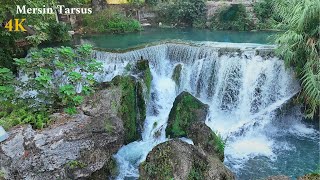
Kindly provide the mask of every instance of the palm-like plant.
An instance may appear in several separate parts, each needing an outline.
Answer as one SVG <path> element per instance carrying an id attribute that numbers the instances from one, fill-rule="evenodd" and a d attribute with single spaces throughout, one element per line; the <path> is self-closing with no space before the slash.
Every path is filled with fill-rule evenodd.
<path id="1" fill-rule="evenodd" d="M 320 105 L 320 64 L 319 53 L 320 43 L 319 39 L 320 21 L 320 0 L 281 0 L 275 2 L 276 8 L 282 19 L 281 26 L 286 27 L 287 31 L 278 37 L 276 41 L 278 45 L 277 53 L 286 61 L 286 65 L 293 67 L 297 75 L 301 80 L 302 91 L 301 92 L 302 97 L 308 108 L 306 110 L 307 117 L 312 118 L 319 109 Z"/>

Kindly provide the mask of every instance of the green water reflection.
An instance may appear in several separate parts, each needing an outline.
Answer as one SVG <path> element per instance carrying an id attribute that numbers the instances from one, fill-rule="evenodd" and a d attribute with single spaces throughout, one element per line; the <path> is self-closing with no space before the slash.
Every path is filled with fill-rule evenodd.
<path id="1" fill-rule="evenodd" d="M 90 43 L 97 47 L 101 48 L 112 49 L 119 49 L 128 48 L 147 43 L 158 42 L 156 41 L 173 40 L 202 41 L 226 42 L 239 43 L 251 43 L 268 44 L 272 43 L 272 35 L 277 34 L 274 32 L 261 31 L 253 32 L 247 32 L 225 31 L 212 31 L 204 29 L 174 29 L 152 28 L 145 28 L 145 30 L 140 32 L 131 33 L 125 34 L 105 34 L 89 35 L 77 36 L 76 38 L 79 42 L 77 43 Z"/>

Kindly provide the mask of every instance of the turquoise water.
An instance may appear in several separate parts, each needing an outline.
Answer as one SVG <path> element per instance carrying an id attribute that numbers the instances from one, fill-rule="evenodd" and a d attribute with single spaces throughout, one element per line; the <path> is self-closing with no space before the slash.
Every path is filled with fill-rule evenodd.
<path id="1" fill-rule="evenodd" d="M 76 36 L 77 43 L 90 43 L 97 47 L 101 48 L 112 49 L 123 49 L 137 46 L 143 44 L 151 43 L 159 41 L 171 40 L 198 41 L 211 41 L 220 42 L 243 43 L 247 43 L 272 44 L 272 35 L 277 34 L 274 32 L 259 31 L 257 32 L 247 32 L 225 31 L 212 31 L 205 29 L 180 29 L 158 28 L 145 28 L 145 30 L 140 32 L 131 33 L 125 34 L 104 34 L 90 35 Z"/>

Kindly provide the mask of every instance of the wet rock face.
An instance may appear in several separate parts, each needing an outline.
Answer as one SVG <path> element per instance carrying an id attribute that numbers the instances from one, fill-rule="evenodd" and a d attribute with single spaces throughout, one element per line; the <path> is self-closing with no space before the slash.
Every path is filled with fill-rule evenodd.
<path id="1" fill-rule="evenodd" d="M 224 161 L 224 144 L 223 140 L 214 133 L 205 123 L 201 122 L 197 122 L 193 124 L 192 124 L 189 131 L 188 138 L 192 139 L 195 146 L 196 146 L 202 149 L 209 155 L 217 157 L 223 162 Z M 223 147 L 218 147 L 221 146 L 223 142 L 223 146 Z"/>
<path id="2" fill-rule="evenodd" d="M 120 96 L 117 89 L 100 90 L 87 99 L 81 109 L 83 113 L 72 117 L 62 114 L 54 114 L 52 118 L 54 122 L 51 126 L 40 131 L 36 131 L 29 125 L 14 128 L 9 133 L 9 138 L 0 144 L 0 167 L 6 179 L 28 179 L 32 180 L 53 179 L 86 179 L 105 167 L 109 167 L 112 162 L 112 156 L 123 145 L 124 137 L 123 122 L 117 115 L 117 107 L 119 107 L 119 102 Z M 111 175 L 110 168 L 99 175 L 106 179 Z"/>
<path id="3" fill-rule="evenodd" d="M 204 123 L 208 112 L 209 106 L 203 103 L 189 93 L 187 92 L 182 92 L 175 100 L 172 108 L 169 115 L 168 124 L 166 131 L 166 135 L 172 137 L 170 138 L 179 137 L 188 137 L 186 136 L 191 133 L 189 133 L 192 123 L 197 122 L 202 122 Z"/>
<path id="4" fill-rule="evenodd" d="M 139 60 L 133 68 L 132 71 L 133 76 L 117 76 L 112 80 L 112 84 L 119 87 L 121 92 L 120 103 L 120 107 L 118 113 L 124 123 L 125 135 L 125 144 L 141 139 L 141 133 L 143 129 L 144 122 L 146 118 L 146 112 L 147 104 L 149 99 L 152 77 L 149 66 L 149 62 L 146 60 Z"/>
<path id="5" fill-rule="evenodd" d="M 194 179 L 206 179 L 210 180 L 214 179 L 219 180 L 230 180 L 235 179 L 233 174 L 223 164 L 220 160 L 213 156 L 208 155 L 199 148 L 195 146 L 186 143 L 177 139 L 176 139 L 160 144 L 153 149 L 148 155 L 146 161 L 140 165 L 139 171 L 141 180 L 152 179 L 160 180 L 171 179 L 179 180 Z"/>
<path id="6" fill-rule="evenodd" d="M 182 92 L 175 100 L 171 111 L 169 116 L 168 125 L 166 132 L 167 136 L 175 138 L 178 137 L 186 137 L 192 139 L 194 143 L 194 145 L 200 148 L 210 155 L 218 157 L 222 161 L 224 161 L 224 144 L 223 140 L 214 133 L 205 123 L 206 118 L 208 111 L 208 105 L 204 104 L 196 98 L 187 92 Z"/>

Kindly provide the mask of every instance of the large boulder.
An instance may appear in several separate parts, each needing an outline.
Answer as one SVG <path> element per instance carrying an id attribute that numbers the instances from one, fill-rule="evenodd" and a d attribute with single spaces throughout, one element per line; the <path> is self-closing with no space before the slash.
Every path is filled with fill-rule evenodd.
<path id="1" fill-rule="evenodd" d="M 191 125 L 189 131 L 188 138 L 192 139 L 194 145 L 202 149 L 209 155 L 218 157 L 223 163 L 224 160 L 224 152 L 225 142 L 222 138 L 222 137 L 214 133 L 205 123 L 201 122 L 196 122 Z"/>
<path id="2" fill-rule="evenodd" d="M 65 114 L 55 114 L 52 116 L 53 124 L 43 130 L 35 131 L 30 125 L 26 125 L 14 128 L 9 131 L 9 138 L 0 144 L 0 169 L 6 179 L 25 179 L 29 180 L 56 179 L 86 179 L 99 174 L 102 180 L 108 178 L 114 171 L 115 164 L 112 155 L 116 153 L 123 144 L 124 138 L 123 122 L 119 116 L 117 108 L 119 108 L 121 95 L 118 88 L 97 91 L 92 97 L 86 99 L 83 106 L 78 110 L 82 110 L 80 114 L 74 116 L 70 116 Z"/>
<path id="3" fill-rule="evenodd" d="M 173 106 L 170 112 L 168 121 L 168 125 L 166 129 L 166 136 L 168 136 L 172 138 L 179 137 L 185 137 L 189 134 L 191 125 L 196 122 L 202 122 L 204 123 L 208 112 L 209 106 L 205 104 L 204 104 L 199 100 L 191 95 L 191 94 L 187 92 L 183 92 L 179 95 L 178 95 L 173 104 Z"/>
<path id="4" fill-rule="evenodd" d="M 194 145 L 199 147 L 204 150 L 208 154 L 216 156 L 222 161 L 224 160 L 224 140 L 219 136 L 214 133 L 205 123 L 206 117 L 208 112 L 209 106 L 203 103 L 189 93 L 187 92 L 182 92 L 175 100 L 172 108 L 169 115 L 168 124 L 166 131 L 167 136 L 174 138 L 179 137 L 186 137 L 192 139 L 194 143 Z"/>
<path id="5" fill-rule="evenodd" d="M 146 110 L 150 92 L 152 77 L 149 66 L 149 62 L 146 60 L 139 60 L 135 65 L 132 70 L 133 76 L 117 76 L 113 79 L 111 83 L 116 86 L 118 86 L 121 90 L 120 106 L 119 111 L 119 115 L 124 122 L 125 136 L 125 144 L 141 139 L 141 133 L 143 129 L 144 122 L 146 118 Z"/>
<path id="6" fill-rule="evenodd" d="M 199 148 L 195 146 L 186 143 L 178 139 L 175 139 L 170 141 L 160 144 L 154 148 L 148 155 L 146 161 L 140 165 L 139 169 L 140 175 L 141 180 L 153 179 L 158 180 L 166 180 L 170 179 L 181 180 L 189 179 L 216 180 L 231 180 L 235 178 L 231 171 L 227 169 L 219 159 L 213 156 L 208 155 Z"/>

